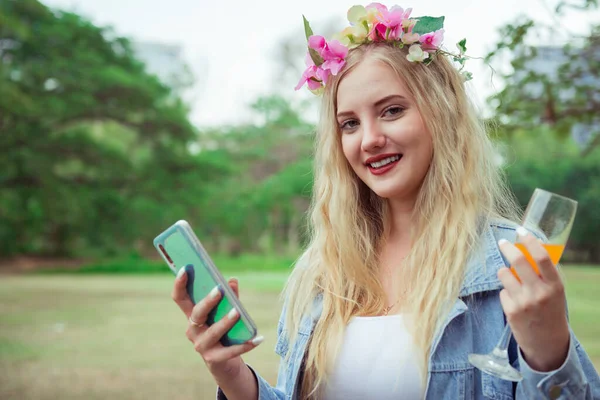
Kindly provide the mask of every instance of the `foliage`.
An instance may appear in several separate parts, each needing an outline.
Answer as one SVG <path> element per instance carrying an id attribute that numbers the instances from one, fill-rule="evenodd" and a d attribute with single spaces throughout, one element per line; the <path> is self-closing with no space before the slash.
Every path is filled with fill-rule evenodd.
<path id="1" fill-rule="evenodd" d="M 574 261 L 600 263 L 600 230 L 600 210 L 597 203 L 600 198 L 600 148 L 591 152 L 588 157 L 582 158 L 576 145 L 567 138 L 560 138 L 547 127 L 541 127 L 535 130 L 520 130 L 514 133 L 505 155 L 507 162 L 506 169 L 511 187 L 521 205 L 525 208 L 533 191 L 537 187 L 578 200 L 578 211 L 571 235 L 565 260 Z"/>
<path id="2" fill-rule="evenodd" d="M 245 249 L 254 251 L 271 249 L 275 245 L 281 252 L 290 244 L 293 252 L 300 243 L 289 243 L 289 234 L 301 236 L 303 231 L 299 218 L 306 210 L 312 180 L 310 155 L 312 143 L 311 126 L 300 118 L 299 110 L 292 109 L 289 102 L 278 96 L 269 96 L 258 99 L 251 107 L 256 114 L 259 124 L 216 129 L 200 135 L 200 147 L 218 148 L 221 156 L 234 168 L 230 179 L 225 180 L 208 195 L 204 199 L 200 208 L 208 210 L 198 225 L 199 234 L 213 239 L 212 246 L 215 250 L 222 250 L 232 253 L 238 253 Z M 261 236 L 269 243 L 261 247 Z"/>
<path id="3" fill-rule="evenodd" d="M 257 238 L 269 235 L 280 222 L 287 224 L 287 231 L 302 229 L 289 215 L 303 213 L 301 205 L 292 211 L 293 197 L 306 195 L 302 191 L 310 180 L 309 164 L 301 160 L 310 152 L 309 127 L 287 101 L 275 96 L 258 99 L 253 106 L 258 124 L 198 132 L 189 122 L 187 107 L 173 89 L 148 72 L 144 64 L 136 59 L 131 43 L 108 28 L 97 27 L 77 14 L 50 9 L 35 0 L 1 2 L 0 12 L 0 110 L 0 150 L 0 250 L 1 255 L 32 254 L 55 256 L 109 256 L 132 252 L 154 255 L 152 240 L 155 235 L 178 219 L 187 218 L 197 231 L 213 247 L 236 253 L 246 249 L 257 250 L 260 244 Z M 304 181 L 300 184 L 286 179 L 295 170 Z M 287 235 L 277 235 L 282 249 L 287 242 Z"/>
<path id="4" fill-rule="evenodd" d="M 174 275 L 162 260 L 155 260 L 143 258 L 133 254 L 128 257 L 120 257 L 108 260 L 86 263 L 76 267 L 67 267 L 59 265 L 41 270 L 33 270 L 32 274 L 112 274 L 155 274 Z M 235 257 L 217 254 L 211 256 L 214 262 L 222 273 L 226 275 L 231 274 L 266 272 L 284 272 L 289 270 L 294 261 L 293 257 L 270 255 L 245 254 Z"/>
<path id="5" fill-rule="evenodd" d="M 562 1 L 558 3 L 552 15 L 553 25 L 547 26 L 527 16 L 523 16 L 502 27 L 499 32 L 501 39 L 487 57 L 487 62 L 498 62 L 505 56 L 509 56 L 511 69 L 502 75 L 505 87 L 489 99 L 495 110 L 496 116 L 503 124 L 518 128 L 534 128 L 540 124 L 551 126 L 556 134 L 562 137 L 573 135 L 580 145 L 584 156 L 600 143 L 600 50 L 600 25 L 596 24 L 591 26 L 588 34 L 582 36 L 570 33 L 569 29 L 561 22 L 565 13 L 571 11 L 581 15 L 598 7 L 598 0 L 585 0 L 581 1 Z M 549 39 L 534 42 L 532 38 L 544 34 Z M 558 39 L 567 35 L 566 44 L 561 46 Z"/>
<path id="6" fill-rule="evenodd" d="M 134 57 L 129 41 L 118 36 L 110 29 L 97 27 L 76 14 L 50 9 L 35 0 L 11 0 L 0 3 L 0 129 L 0 221 L 0 254 L 31 253 L 69 256 L 80 250 L 108 252 L 131 246 L 138 237 L 146 238 L 180 214 L 206 188 L 197 185 L 197 171 L 203 170 L 209 178 L 223 169 L 209 158 L 191 155 L 186 146 L 197 134 L 187 118 L 188 109 L 170 88 L 145 71 L 145 66 Z"/>
<path id="7" fill-rule="evenodd" d="M 188 109 L 179 96 L 180 87 L 173 89 L 158 79 L 136 58 L 129 41 L 116 35 L 111 29 L 97 27 L 78 15 L 50 9 L 35 0 L 1 1 L 0 7 L 0 258 L 21 254 L 91 258 L 81 272 L 166 272 L 151 243 L 154 236 L 177 220 L 187 219 L 221 268 L 276 269 L 291 263 L 306 240 L 306 216 L 313 178 L 312 161 L 314 127 L 304 117 L 305 109 L 276 94 L 258 98 L 251 106 L 253 121 L 243 125 L 196 130 L 189 122 Z M 575 96 L 553 106 L 555 121 L 539 125 L 549 98 L 564 90 L 564 83 L 524 72 L 524 37 L 535 25 L 524 20 L 505 28 L 506 38 L 491 57 L 505 50 L 514 51 L 513 74 L 506 75 L 507 86 L 495 97 L 497 114 L 491 121 L 493 138 L 505 147 L 505 165 L 511 185 L 522 204 L 526 204 L 534 188 L 540 187 L 578 199 L 579 211 L 566 258 L 600 262 L 600 216 L 597 205 L 600 194 L 600 150 L 591 143 L 581 158 L 580 149 L 568 135 L 575 121 L 588 121 L 588 105 L 596 107 L 597 86 L 576 86 Z M 519 86 L 538 82 L 551 88 L 534 98 Z M 594 30 L 586 42 L 591 50 L 597 45 Z M 579 102 L 584 91 L 592 91 L 587 102 Z M 588 72 L 597 76 L 598 70 L 590 60 Z M 272 260 L 254 256 L 259 253 L 272 255 Z"/>

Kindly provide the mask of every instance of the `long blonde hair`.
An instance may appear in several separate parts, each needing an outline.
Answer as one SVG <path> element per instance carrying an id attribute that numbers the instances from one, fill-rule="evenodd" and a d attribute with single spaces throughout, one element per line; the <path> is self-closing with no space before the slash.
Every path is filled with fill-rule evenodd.
<path id="1" fill-rule="evenodd" d="M 352 316 L 380 314 L 385 304 L 385 295 L 378 277 L 378 253 L 386 227 L 387 200 L 378 197 L 356 176 L 343 154 L 336 116 L 337 87 L 344 76 L 366 57 L 377 59 L 392 68 L 403 81 L 413 98 L 432 137 L 434 155 L 415 204 L 411 237 L 413 245 L 404 263 L 404 282 L 410 289 L 403 309 L 416 317 L 411 329 L 418 349 L 422 352 L 421 368 L 426 369 L 432 342 L 440 323 L 459 294 L 466 262 L 486 222 L 493 217 L 518 218 L 517 206 L 494 162 L 494 151 L 483 126 L 469 100 L 459 73 L 444 56 L 439 56 L 429 65 L 407 62 L 405 49 L 399 49 L 384 43 L 362 45 L 350 51 L 344 71 L 329 81 L 323 97 L 315 150 L 313 195 L 310 210 L 311 222 L 310 229 L 311 239 L 302 262 L 293 270 L 285 290 L 287 318 L 286 323 L 292 342 L 303 317 L 310 313 L 314 298 L 320 292 L 323 297 L 322 313 L 314 328 L 308 347 L 301 398 L 314 397 L 325 382 L 340 349 L 345 328 Z"/>

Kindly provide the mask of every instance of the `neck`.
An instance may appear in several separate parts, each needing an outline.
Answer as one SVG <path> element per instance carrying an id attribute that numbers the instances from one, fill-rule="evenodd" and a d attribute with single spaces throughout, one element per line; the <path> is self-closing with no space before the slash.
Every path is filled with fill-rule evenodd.
<path id="1" fill-rule="evenodd" d="M 389 199 L 388 203 L 388 207 L 390 215 L 389 222 L 390 222 L 388 235 L 388 240 L 410 247 L 410 234 L 414 219 L 413 218 L 413 214 L 415 203 L 414 199 L 409 200 Z"/>

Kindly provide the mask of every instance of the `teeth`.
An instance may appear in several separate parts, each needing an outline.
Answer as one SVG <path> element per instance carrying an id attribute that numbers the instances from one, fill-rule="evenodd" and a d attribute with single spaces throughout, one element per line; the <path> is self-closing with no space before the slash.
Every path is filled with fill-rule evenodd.
<path id="1" fill-rule="evenodd" d="M 399 155 L 395 155 L 373 163 L 370 163 L 369 165 L 374 168 L 379 168 L 386 165 L 391 163 L 400 159 L 400 157 Z"/>

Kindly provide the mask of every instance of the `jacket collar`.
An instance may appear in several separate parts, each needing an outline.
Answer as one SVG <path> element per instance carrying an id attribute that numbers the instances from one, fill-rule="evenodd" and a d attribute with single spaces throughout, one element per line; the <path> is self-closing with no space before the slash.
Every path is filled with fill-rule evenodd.
<path id="1" fill-rule="evenodd" d="M 461 297 L 467 296 L 480 292 L 502 289 L 503 285 L 499 280 L 497 276 L 498 270 L 508 264 L 499 249 L 497 242 L 498 238 L 495 231 L 500 230 L 506 230 L 509 237 L 514 235 L 514 227 L 509 224 L 495 223 L 487 224 L 476 247 L 468 259 L 465 271 L 465 277 L 460 292 Z"/>
<path id="2" fill-rule="evenodd" d="M 497 241 L 502 237 L 508 240 L 514 240 L 516 235 L 515 230 L 517 225 L 508 221 L 494 221 L 486 223 L 479 241 L 468 259 L 462 286 L 458 296 L 463 297 L 487 291 L 501 290 L 503 286 L 497 276 L 498 269 L 509 265 L 500 251 Z M 312 323 L 316 322 L 319 318 L 322 312 L 323 304 L 323 296 L 322 292 L 318 292 L 314 300 L 311 314 L 308 318 L 307 322 L 312 320 Z"/>

